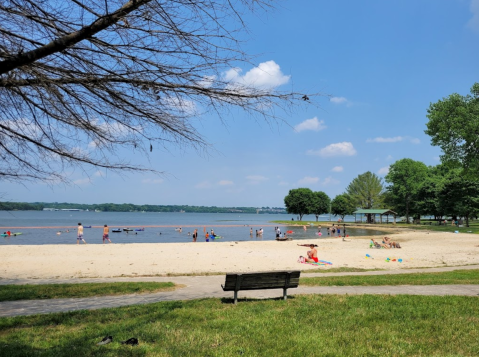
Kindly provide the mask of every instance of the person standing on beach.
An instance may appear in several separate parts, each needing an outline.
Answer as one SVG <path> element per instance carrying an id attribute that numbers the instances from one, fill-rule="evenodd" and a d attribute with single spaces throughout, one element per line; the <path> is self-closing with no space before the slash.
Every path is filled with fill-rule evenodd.
<path id="1" fill-rule="evenodd" d="M 105 240 L 108 240 L 109 243 L 112 243 L 110 239 L 109 238 L 109 228 L 105 223 L 103 231 L 103 245 L 105 242 Z"/>
<path id="2" fill-rule="evenodd" d="M 83 238 L 83 227 L 81 223 L 78 223 L 77 240 L 77 244 L 79 244 L 81 239 L 81 242 L 82 240 L 84 244 L 87 244 L 85 240 Z"/>

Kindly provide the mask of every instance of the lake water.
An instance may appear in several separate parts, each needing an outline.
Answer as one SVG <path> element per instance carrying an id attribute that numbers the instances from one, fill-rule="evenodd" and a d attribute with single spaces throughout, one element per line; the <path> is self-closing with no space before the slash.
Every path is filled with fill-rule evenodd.
<path id="1" fill-rule="evenodd" d="M 85 227 L 92 226 L 84 229 L 84 238 L 88 244 L 102 244 L 103 225 L 107 224 L 110 228 L 110 238 L 113 243 L 157 243 L 192 242 L 192 236 L 187 233 L 193 233 L 194 229 L 198 229 L 198 242 L 204 242 L 204 228 L 209 232 L 212 228 L 216 234 L 222 237 L 211 242 L 262 240 L 275 240 L 275 234 L 274 227 L 278 225 L 270 222 L 291 219 L 292 215 L 282 214 L 248 214 L 226 213 L 217 214 L 207 213 L 162 213 L 116 212 L 54 211 L 16 211 L 10 212 L 0 211 L 0 233 L 10 230 L 12 232 L 22 232 L 22 235 L 0 238 L 0 244 L 23 245 L 66 244 L 76 244 L 76 227 L 80 221 Z M 305 240 L 315 238 L 328 238 L 326 227 L 324 223 L 321 230 L 322 236 L 317 235 L 318 227 L 309 227 L 305 232 L 302 227 L 284 225 L 280 226 L 282 232 L 293 231 L 289 236 L 296 240 Z M 353 228 L 347 228 L 347 234 L 351 236 L 382 235 L 382 231 Z M 135 229 L 145 227 L 145 231 L 112 233 L 111 229 L 124 228 Z M 255 231 L 264 228 L 264 233 L 262 237 L 256 237 Z M 320 216 L 319 221 L 329 221 L 329 215 Z M 304 216 L 303 220 L 315 220 L 315 216 Z M 354 217 L 346 217 L 345 221 L 353 221 Z M 174 229 L 182 227 L 181 233 Z M 250 236 L 250 229 L 253 229 L 253 237 Z M 336 222 L 333 215 L 331 224 Z"/>

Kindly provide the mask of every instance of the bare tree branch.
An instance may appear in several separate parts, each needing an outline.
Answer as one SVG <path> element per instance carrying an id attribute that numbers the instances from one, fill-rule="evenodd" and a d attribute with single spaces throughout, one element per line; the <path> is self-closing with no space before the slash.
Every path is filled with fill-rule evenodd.
<path id="1" fill-rule="evenodd" d="M 120 172 L 135 170 L 158 171 L 136 166 L 124 161 L 120 153 L 123 147 L 148 157 L 151 143 L 156 143 L 164 147 L 187 145 L 197 149 L 208 149 L 207 141 L 197 130 L 192 119 L 211 111 L 221 116 L 235 107 L 268 120 L 277 120 L 276 108 L 287 109 L 303 97 L 303 93 L 285 92 L 227 79 L 224 73 L 240 64 L 251 65 L 249 57 L 241 49 L 241 34 L 245 29 L 244 12 L 269 9 L 273 0 L 55 0 L 2 0 L 0 7 L 0 179 L 21 180 L 68 181 L 65 170 L 75 167 L 105 168 Z"/>

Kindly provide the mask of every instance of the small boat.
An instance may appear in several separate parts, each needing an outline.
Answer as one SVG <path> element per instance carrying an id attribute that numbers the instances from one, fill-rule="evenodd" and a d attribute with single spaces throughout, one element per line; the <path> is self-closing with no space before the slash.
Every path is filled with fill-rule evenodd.
<path id="1" fill-rule="evenodd" d="M 123 231 L 128 232 L 133 231 L 133 229 L 127 228 L 123 228 Z"/>
<path id="2" fill-rule="evenodd" d="M 92 228 L 91 224 L 90 226 L 84 226 L 84 228 Z"/>
<path id="3" fill-rule="evenodd" d="M 110 232 L 117 233 L 118 233 L 122 231 L 121 229 L 114 229 Z"/>
<path id="4" fill-rule="evenodd" d="M 290 238 L 278 238 L 280 237 L 274 239 L 277 241 L 291 241 L 294 239 Z"/>
<path id="5" fill-rule="evenodd" d="M 142 228 L 140 229 L 135 229 L 135 231 L 143 231 L 146 229 Z"/>

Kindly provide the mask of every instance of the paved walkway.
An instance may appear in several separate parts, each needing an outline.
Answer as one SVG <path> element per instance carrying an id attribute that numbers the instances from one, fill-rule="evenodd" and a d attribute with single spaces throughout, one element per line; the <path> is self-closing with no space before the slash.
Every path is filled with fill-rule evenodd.
<path id="1" fill-rule="evenodd" d="M 171 277 L 127 278 L 75 279 L 62 280 L 56 279 L 18 279 L 14 280 L 4 279 L 0 280 L 0 285 L 13 284 L 35 284 L 103 282 L 130 281 L 152 281 L 163 282 L 170 281 L 182 286 L 174 291 L 147 294 L 137 294 L 102 297 L 76 298 L 0 302 L 0 317 L 27 315 L 72 311 L 86 309 L 97 309 L 175 300 L 187 300 L 207 298 L 232 298 L 234 292 L 223 292 L 221 285 L 224 281 L 224 275 L 216 276 L 189 276 Z M 400 294 L 415 295 L 450 295 L 479 296 L 479 285 L 434 285 L 430 286 L 418 285 L 404 285 L 402 286 L 352 286 L 310 287 L 302 286 L 288 291 L 290 295 L 307 294 L 380 294 L 396 295 Z M 479 269 L 479 264 L 474 266 L 400 270 L 388 271 L 377 271 L 354 273 L 302 273 L 302 277 L 317 277 L 355 275 L 370 275 L 407 274 L 421 272 L 441 272 L 462 269 Z M 257 298 L 255 299 L 282 297 L 282 290 L 239 291 L 239 298 Z"/>

